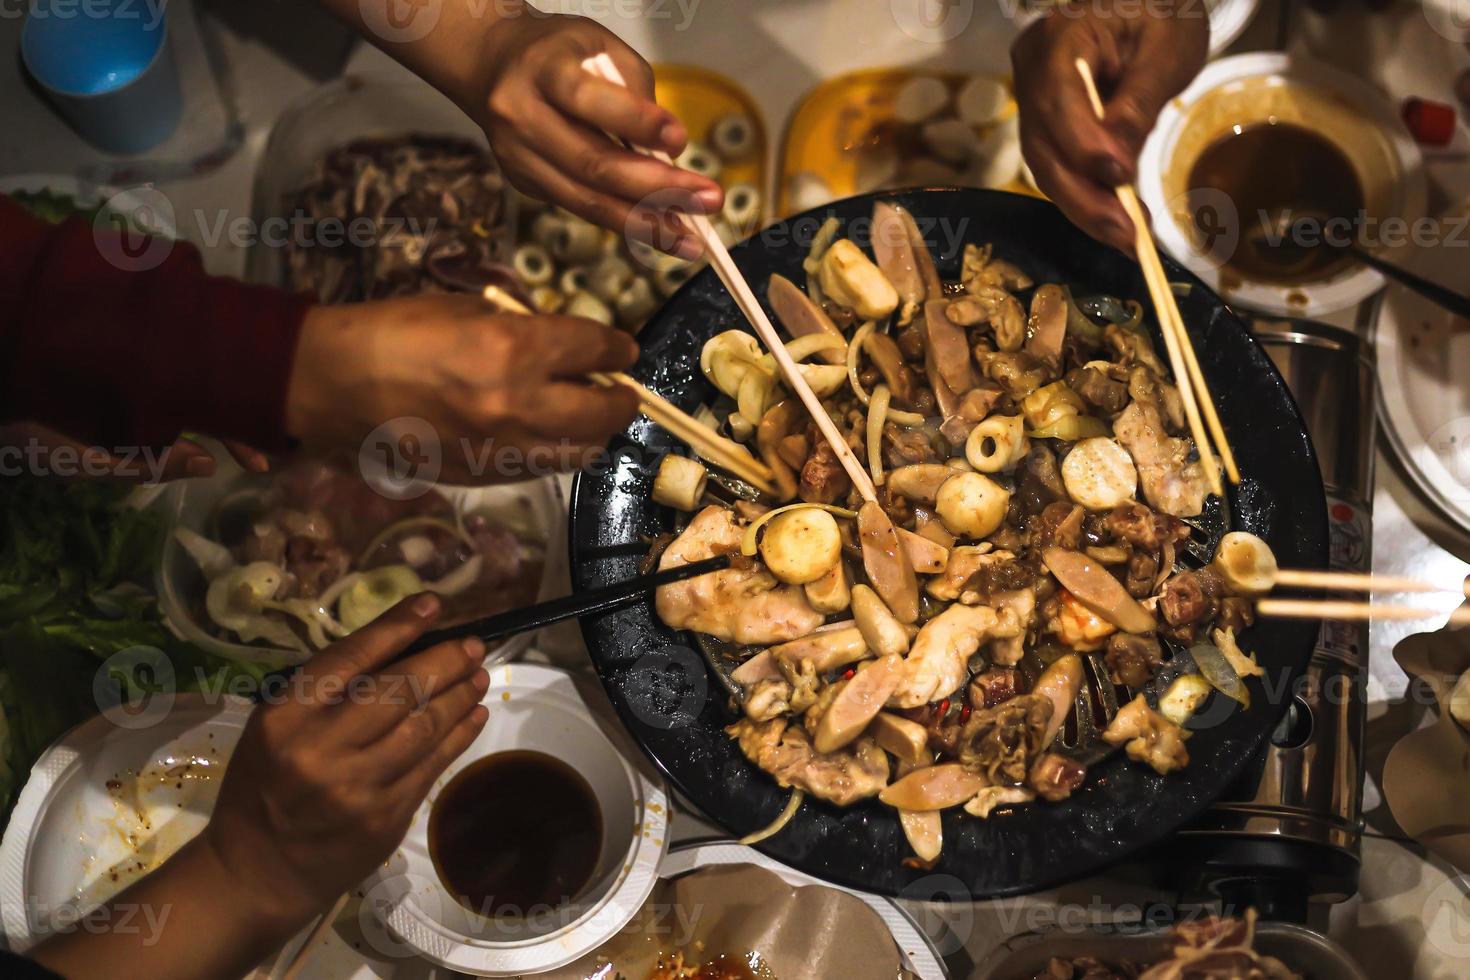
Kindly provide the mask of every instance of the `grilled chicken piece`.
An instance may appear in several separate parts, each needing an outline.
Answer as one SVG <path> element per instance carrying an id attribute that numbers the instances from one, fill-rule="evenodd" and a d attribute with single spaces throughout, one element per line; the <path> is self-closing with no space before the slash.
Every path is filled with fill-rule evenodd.
<path id="1" fill-rule="evenodd" d="M 672 628 L 697 630 L 728 642 L 757 645 L 780 643 L 806 635 L 822 624 L 824 617 L 810 606 L 801 587 L 782 585 L 759 564 L 743 568 L 732 568 L 657 588 L 655 603 L 659 619 Z M 659 569 L 668 569 L 719 555 L 737 554 L 743 533 L 728 509 L 714 504 L 699 513 L 660 558 Z"/>
<path id="2" fill-rule="evenodd" d="M 1111 680 L 1116 684 L 1134 688 L 1144 687 L 1152 678 L 1155 671 L 1162 663 L 1162 652 L 1158 640 L 1155 636 L 1117 633 L 1109 638 L 1103 660 L 1109 669 Z"/>
<path id="3" fill-rule="evenodd" d="M 1027 588 L 993 594 L 991 603 L 1002 618 L 1013 617 L 1014 624 L 1007 623 L 998 628 L 988 650 L 992 663 L 998 666 L 1009 667 L 1019 663 L 1024 655 L 1024 642 L 1027 632 L 1035 623 L 1037 605 L 1035 588 Z"/>
<path id="4" fill-rule="evenodd" d="M 1188 762 L 1188 754 L 1184 743 L 1185 733 L 1182 728 L 1165 718 L 1149 706 L 1144 696 L 1140 694 L 1122 708 L 1102 735 L 1103 739 L 1113 745 L 1124 744 L 1128 757 L 1147 764 L 1162 775 L 1183 768 Z"/>
<path id="5" fill-rule="evenodd" d="M 969 606 L 954 604 L 930 620 L 920 629 L 902 665 L 900 682 L 888 702 L 890 707 L 913 708 L 952 695 L 966 682 L 968 660 L 985 640 L 996 632 L 1002 625 L 996 611 L 986 606 Z"/>
<path id="6" fill-rule="evenodd" d="M 1067 798 L 1085 780 L 1086 770 L 1077 760 L 1052 752 L 1047 752 L 1040 756 L 1032 766 L 1027 781 L 1038 796 L 1049 801 L 1056 802 Z"/>
<path id="7" fill-rule="evenodd" d="M 1031 802 L 1035 799 L 1035 794 L 1029 788 L 1018 786 L 990 786 L 979 791 L 964 807 L 965 812 L 982 819 L 988 818 L 996 808 L 1004 805 Z"/>
<path id="8" fill-rule="evenodd" d="M 924 588 L 933 598 L 948 602 L 961 600 L 972 577 L 988 565 L 999 562 L 1008 562 L 1015 556 L 1007 551 L 993 551 L 989 544 L 978 545 L 961 545 L 951 549 L 945 570 L 940 574 L 928 580 Z M 979 599 L 978 593 L 966 597 L 972 605 Z"/>
<path id="9" fill-rule="evenodd" d="M 1136 466 L 1145 499 L 1156 509 L 1177 517 L 1192 517 L 1201 513 L 1207 491 L 1203 472 L 1199 461 L 1189 461 L 1190 447 L 1188 440 L 1170 437 L 1157 410 L 1135 399 L 1114 421 L 1114 437 L 1129 452 Z"/>
<path id="10" fill-rule="evenodd" d="M 839 806 L 846 806 L 879 793 L 888 784 L 889 764 L 887 756 L 872 738 L 860 738 L 850 749 L 826 754 L 817 754 L 807 732 L 780 718 L 762 722 L 743 719 L 726 728 L 726 733 L 737 740 L 742 753 L 753 763 L 774 777 L 780 787 L 797 788 Z"/>

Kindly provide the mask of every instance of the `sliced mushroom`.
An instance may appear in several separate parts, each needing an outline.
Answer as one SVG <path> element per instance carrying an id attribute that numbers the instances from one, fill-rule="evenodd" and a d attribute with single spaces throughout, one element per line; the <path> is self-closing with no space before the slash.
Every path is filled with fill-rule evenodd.
<path id="1" fill-rule="evenodd" d="M 858 528 L 865 568 L 869 581 L 901 623 L 912 623 L 918 619 L 918 592 L 917 579 L 890 518 L 876 502 L 868 501 L 859 511 Z"/>
<path id="2" fill-rule="evenodd" d="M 882 802 L 903 810 L 925 811 L 938 810 L 960 805 L 972 798 L 988 784 L 985 777 L 958 763 L 946 763 L 917 770 L 889 785 L 878 796 Z"/>
<path id="3" fill-rule="evenodd" d="M 1130 633 L 1146 633 L 1154 631 L 1157 625 L 1154 616 L 1134 599 L 1119 581 L 1100 563 L 1082 553 L 1052 546 L 1043 551 L 1043 560 L 1049 570 L 1065 588 L 1085 606 L 1120 629 Z"/>
<path id="4" fill-rule="evenodd" d="M 794 338 L 815 334 L 829 334 L 845 341 L 845 337 L 822 309 L 813 302 L 808 295 L 788 279 L 779 275 L 772 275 L 768 283 L 767 298 L 781 323 Z M 845 353 L 841 350 L 832 349 L 819 352 L 814 356 L 829 364 L 845 364 Z"/>
<path id="5" fill-rule="evenodd" d="M 818 722 L 814 738 L 814 746 L 820 754 L 837 751 L 858 737 L 879 712 L 900 681 L 901 658 L 895 655 L 883 657 L 866 665 L 841 687 Z"/>

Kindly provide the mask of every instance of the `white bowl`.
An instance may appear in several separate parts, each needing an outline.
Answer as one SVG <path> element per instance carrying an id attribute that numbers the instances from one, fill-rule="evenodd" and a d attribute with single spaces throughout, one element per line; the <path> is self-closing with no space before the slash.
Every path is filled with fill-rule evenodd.
<path id="1" fill-rule="evenodd" d="M 491 715 L 481 735 L 441 778 L 420 809 L 402 845 L 385 866 L 364 883 L 364 906 L 419 954 L 440 965 L 481 976 L 511 976 L 557 969 L 603 944 L 634 917 L 653 888 L 667 844 L 669 807 L 666 789 L 618 723 L 595 679 L 535 664 L 507 664 L 491 669 L 491 684 L 483 701 Z M 478 915 L 459 904 L 440 881 L 428 849 L 429 814 L 442 788 L 463 768 L 489 755 L 510 750 L 532 750 L 549 754 L 567 763 L 589 781 L 599 804 L 603 825 L 603 847 L 593 878 L 570 905 L 521 920 L 493 919 Z M 503 846 L 503 842 L 486 841 L 486 847 Z"/>
<path id="2" fill-rule="evenodd" d="M 217 473 L 211 478 L 179 481 L 169 485 L 160 502 L 168 526 L 155 576 L 160 609 L 168 626 L 180 638 L 215 655 L 234 661 L 283 665 L 301 664 L 309 657 L 301 652 L 223 639 L 197 620 L 194 612 L 205 588 L 203 574 L 172 532 L 181 526 L 203 533 L 218 504 L 233 491 L 269 479 L 247 474 L 221 451 L 215 455 L 221 459 Z M 486 487 L 435 486 L 461 514 L 476 512 L 507 512 L 527 506 L 543 532 L 546 556 L 535 601 L 553 599 L 559 590 L 559 564 L 566 521 L 565 506 L 557 478 L 545 477 L 521 483 Z M 487 665 L 508 661 L 522 654 L 535 637 L 531 632 L 508 638 L 487 652 Z"/>
<path id="3" fill-rule="evenodd" d="M 1234 204 L 1220 193 L 1217 200 L 1200 201 L 1186 191 L 1188 163 L 1223 130 L 1195 117 L 1197 107 L 1207 98 L 1222 109 L 1222 123 L 1235 118 L 1234 109 L 1264 120 L 1267 114 L 1321 132 L 1346 149 L 1365 188 L 1366 210 L 1371 217 L 1397 219 L 1407 228 L 1425 215 L 1426 186 L 1421 153 L 1388 100 L 1365 80 L 1296 55 L 1262 52 L 1231 57 L 1209 64 L 1182 95 L 1167 104 L 1139 159 L 1138 192 L 1152 212 L 1155 236 L 1164 248 L 1229 300 L 1246 307 L 1280 315 L 1315 317 L 1353 306 L 1383 287 L 1384 277 L 1367 267 L 1352 265 L 1330 279 L 1296 285 L 1237 280 L 1237 274 L 1220 275 L 1232 232 L 1238 237 L 1249 216 L 1234 214 Z M 1225 245 L 1210 252 L 1201 249 L 1191 237 L 1192 212 L 1203 203 L 1217 207 Z"/>

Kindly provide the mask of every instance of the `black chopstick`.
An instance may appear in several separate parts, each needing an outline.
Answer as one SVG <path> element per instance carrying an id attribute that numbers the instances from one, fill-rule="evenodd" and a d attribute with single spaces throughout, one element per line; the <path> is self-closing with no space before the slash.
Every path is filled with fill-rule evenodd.
<path id="1" fill-rule="evenodd" d="M 425 634 L 406 648 L 401 657 L 443 642 L 477 636 L 488 645 L 512 635 L 542 628 L 561 621 L 614 610 L 636 602 L 657 587 L 728 568 L 731 562 L 730 556 L 718 556 L 584 592 L 570 595 Z"/>

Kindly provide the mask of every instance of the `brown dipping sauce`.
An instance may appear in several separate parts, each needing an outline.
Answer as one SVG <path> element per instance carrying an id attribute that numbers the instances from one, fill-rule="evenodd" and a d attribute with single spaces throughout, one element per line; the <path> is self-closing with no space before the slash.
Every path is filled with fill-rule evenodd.
<path id="1" fill-rule="evenodd" d="M 1355 237 L 1358 213 L 1365 208 L 1364 193 L 1355 168 L 1343 152 L 1327 138 L 1304 127 L 1288 123 L 1263 122 L 1232 130 L 1205 148 L 1191 168 L 1186 187 L 1192 193 L 1208 189 L 1224 193 L 1234 204 L 1240 227 L 1240 240 L 1225 264 L 1244 277 L 1260 281 L 1293 284 L 1328 279 L 1354 261 L 1342 251 L 1318 243 L 1325 222 L 1335 219 L 1328 233 L 1334 242 Z M 1194 215 L 1196 226 L 1209 245 L 1220 231 L 1211 224 L 1217 216 L 1212 209 L 1201 207 Z M 1314 238 L 1295 243 L 1285 232 L 1292 223 L 1308 217 L 1315 219 Z"/>
<path id="2" fill-rule="evenodd" d="M 572 900 L 588 883 L 598 863 L 603 841 L 602 815 L 592 787 L 575 769 L 553 756 L 527 749 L 496 753 L 464 767 L 441 791 L 431 811 L 428 833 L 429 852 L 442 883 L 461 905 L 486 917 L 523 917 L 536 906 L 556 908 Z"/>

